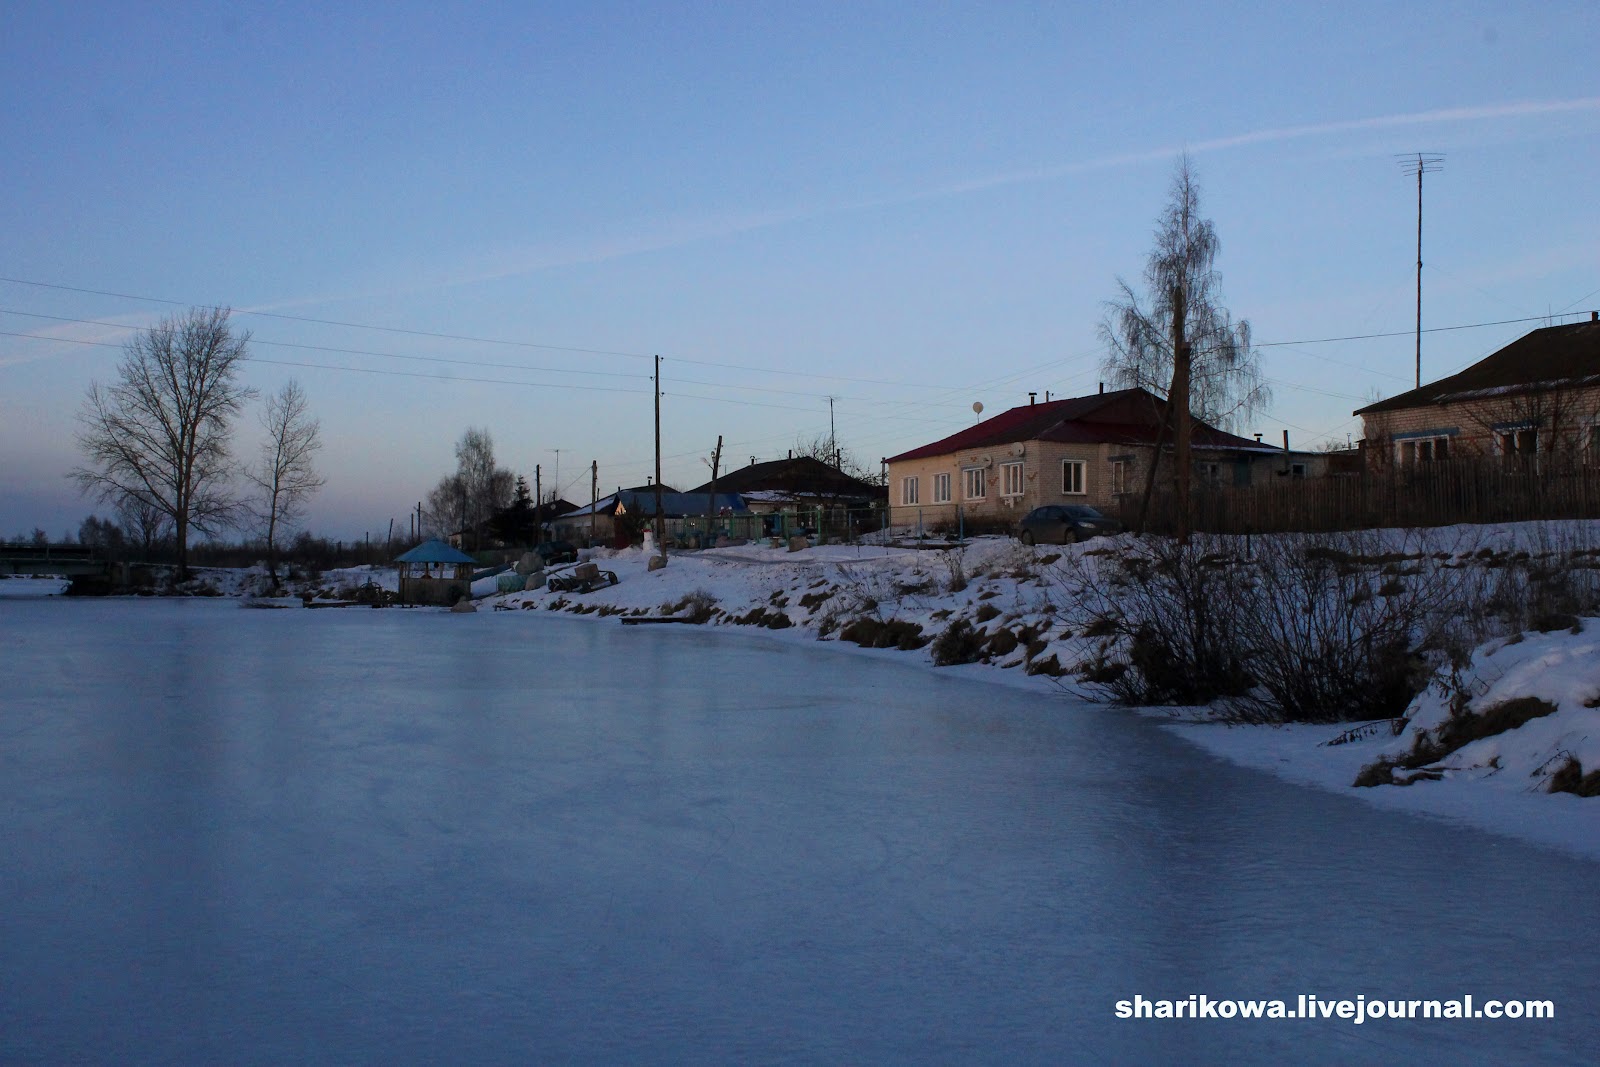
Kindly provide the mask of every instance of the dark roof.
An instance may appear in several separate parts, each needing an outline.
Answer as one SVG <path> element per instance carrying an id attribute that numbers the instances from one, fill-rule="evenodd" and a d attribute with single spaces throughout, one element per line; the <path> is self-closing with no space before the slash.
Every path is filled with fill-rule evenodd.
<path id="1" fill-rule="evenodd" d="M 848 497 L 871 498 L 885 495 L 885 490 L 853 477 L 822 461 L 811 457 L 794 457 L 751 464 L 722 473 L 715 482 L 718 493 L 778 492 L 829 497 Z M 705 494 L 711 491 L 712 483 L 708 482 L 692 491 Z"/>
<path id="2" fill-rule="evenodd" d="M 618 492 L 639 493 L 647 493 L 654 494 L 656 487 L 654 484 L 648 484 L 625 489 L 619 489 Z M 671 494 L 679 492 L 669 485 L 662 483 L 660 488 L 663 494 Z"/>
<path id="3" fill-rule="evenodd" d="M 1519 393 L 1600 382 L 1600 322 L 1593 319 L 1570 324 L 1546 327 L 1532 331 L 1458 373 L 1354 411 L 1358 415 L 1439 404 L 1509 393 Z"/>
<path id="4" fill-rule="evenodd" d="M 551 501 L 547 501 L 538 507 L 537 512 L 540 516 L 547 519 L 559 517 L 577 509 L 580 506 L 562 498 Z"/>
<path id="5" fill-rule="evenodd" d="M 653 518 L 656 514 L 654 487 L 647 490 L 621 490 L 600 499 L 594 507 L 598 514 L 614 514 L 619 503 L 625 512 Z M 662 491 L 662 515 L 667 517 L 702 516 L 706 514 L 711 500 L 710 494 L 702 493 L 689 494 Z M 745 512 L 749 509 L 737 494 L 719 492 L 715 499 L 719 511 Z M 591 507 L 586 505 L 561 517 L 570 519 L 590 515 Z"/>
<path id="6" fill-rule="evenodd" d="M 396 562 L 409 563 L 477 563 L 472 557 L 437 539 L 424 542 L 396 558 Z"/>
<path id="7" fill-rule="evenodd" d="M 1065 443 L 1099 443 L 1154 445 L 1166 410 L 1166 400 L 1137 387 L 1013 408 L 950 436 L 890 458 L 892 463 L 1037 440 Z M 1268 446 L 1221 431 L 1196 419 L 1192 424 L 1192 445 L 1197 448 L 1277 451 Z"/>

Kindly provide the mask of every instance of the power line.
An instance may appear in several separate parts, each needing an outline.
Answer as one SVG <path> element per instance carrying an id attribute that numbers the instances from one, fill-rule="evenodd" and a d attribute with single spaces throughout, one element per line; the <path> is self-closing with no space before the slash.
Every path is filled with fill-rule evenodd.
<path id="1" fill-rule="evenodd" d="M 654 359 L 653 355 L 628 351 L 578 347 L 498 338 L 490 338 L 285 314 L 244 309 L 224 309 L 219 305 L 195 304 L 164 298 L 138 295 L 0 276 L 0 282 L 71 292 L 179 306 L 194 306 L 212 310 L 227 310 L 235 314 L 256 316 L 311 324 L 335 326 L 438 339 L 636 359 Z M 902 387 L 939 388 L 923 383 L 833 375 L 804 371 L 794 371 L 680 357 L 664 357 L 686 364 L 759 373 Z"/>

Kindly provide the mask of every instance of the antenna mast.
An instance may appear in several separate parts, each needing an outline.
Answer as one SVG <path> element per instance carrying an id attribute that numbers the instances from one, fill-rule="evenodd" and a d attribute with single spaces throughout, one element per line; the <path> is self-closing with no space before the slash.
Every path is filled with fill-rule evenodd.
<path id="1" fill-rule="evenodd" d="M 1422 233 L 1423 177 L 1425 173 L 1442 171 L 1444 155 L 1419 152 L 1414 157 L 1410 154 L 1400 157 L 1403 170 L 1408 174 L 1415 174 L 1417 181 L 1417 279 L 1415 365 L 1415 386 L 1420 388 L 1421 380 L 1422 285 Z"/>

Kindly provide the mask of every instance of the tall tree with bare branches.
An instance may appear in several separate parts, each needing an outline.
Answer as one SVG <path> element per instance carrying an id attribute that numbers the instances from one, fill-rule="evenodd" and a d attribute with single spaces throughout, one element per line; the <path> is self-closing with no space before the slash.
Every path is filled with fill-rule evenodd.
<path id="1" fill-rule="evenodd" d="M 232 421 L 255 392 L 238 381 L 247 353 L 249 335 L 231 332 L 228 309 L 196 308 L 143 331 L 126 344 L 115 382 L 107 386 L 93 382 L 79 415 L 78 445 L 88 464 L 70 473 L 82 491 L 125 510 L 145 511 L 166 516 L 173 525 L 180 579 L 188 576 L 187 546 L 191 529 L 205 534 L 233 524 L 241 507 L 229 484 L 233 468 L 231 445 Z"/>
<path id="2" fill-rule="evenodd" d="M 1170 392 L 1177 343 L 1188 342 L 1191 358 L 1190 408 L 1197 417 L 1213 425 L 1231 429 L 1245 423 L 1271 403 L 1270 391 L 1261 376 L 1259 354 L 1252 346 L 1249 322 L 1234 319 L 1222 303 L 1220 274 L 1213 267 L 1221 246 L 1212 222 L 1200 216 L 1200 189 L 1192 162 L 1186 154 L 1179 159 L 1173 177 L 1169 201 L 1157 224 L 1154 244 L 1143 272 L 1147 293 L 1142 297 L 1125 279 L 1117 278 L 1120 296 L 1108 302 L 1099 332 L 1109 351 L 1102 368 L 1109 380 L 1124 388 L 1142 387 L 1163 398 Z M 1185 338 L 1173 337 L 1174 309 L 1182 301 Z"/>
<path id="3" fill-rule="evenodd" d="M 290 533 L 304 517 L 306 500 L 325 483 L 315 470 L 314 459 L 321 446 L 319 421 L 310 415 L 308 398 L 298 382 L 292 379 L 268 399 L 261 418 L 266 434 L 257 462 L 246 471 L 246 477 L 256 492 L 249 505 L 265 539 L 270 579 L 277 584 L 277 546 L 280 538 Z"/>

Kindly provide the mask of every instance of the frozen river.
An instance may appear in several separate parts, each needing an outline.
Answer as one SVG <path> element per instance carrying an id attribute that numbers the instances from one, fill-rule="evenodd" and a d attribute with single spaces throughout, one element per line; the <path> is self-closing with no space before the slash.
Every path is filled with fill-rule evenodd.
<path id="1" fill-rule="evenodd" d="M 54 600 L 0 600 L 0 1062 L 1085 1062 L 1583 1062 L 1597 1055 L 1599 865 L 1295 787 L 1213 760 L 1133 716 L 947 677 L 887 660 L 724 633 L 501 613 L 245 611 L 230 602 Z M 1115 1001 L 1194 995 L 1235 998 L 1548 998 L 1552 1021 L 1117 1020 Z"/>

